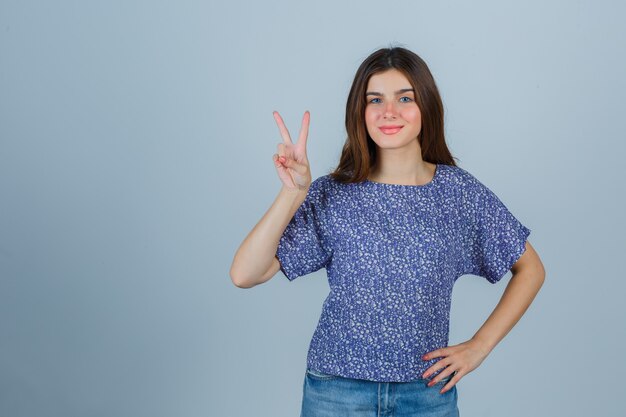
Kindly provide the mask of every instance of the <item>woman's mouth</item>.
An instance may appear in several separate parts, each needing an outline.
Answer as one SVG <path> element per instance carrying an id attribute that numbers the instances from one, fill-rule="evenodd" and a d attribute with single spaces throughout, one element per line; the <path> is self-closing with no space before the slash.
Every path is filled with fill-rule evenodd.
<path id="1" fill-rule="evenodd" d="M 402 129 L 403 126 L 384 126 L 379 128 L 384 134 L 388 135 L 392 135 L 398 132 Z"/>

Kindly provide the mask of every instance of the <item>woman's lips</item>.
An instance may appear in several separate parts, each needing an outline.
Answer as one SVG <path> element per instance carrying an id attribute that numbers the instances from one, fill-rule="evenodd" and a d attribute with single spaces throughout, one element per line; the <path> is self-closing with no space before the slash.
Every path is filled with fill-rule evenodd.
<path id="1" fill-rule="evenodd" d="M 402 126 L 398 127 L 388 128 L 382 128 L 384 127 L 379 128 L 384 134 L 388 135 L 392 135 L 398 132 L 402 129 Z"/>

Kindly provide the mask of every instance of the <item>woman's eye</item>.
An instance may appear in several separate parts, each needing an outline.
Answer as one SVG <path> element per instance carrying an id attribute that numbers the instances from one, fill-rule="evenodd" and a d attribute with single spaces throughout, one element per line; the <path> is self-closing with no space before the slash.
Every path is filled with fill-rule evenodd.
<path id="1" fill-rule="evenodd" d="M 400 100 L 404 99 L 408 99 L 404 101 L 401 102 L 405 102 L 405 103 L 413 101 L 412 98 L 405 96 L 404 96 L 400 98 Z M 379 98 L 374 98 L 370 100 L 369 103 L 374 103 L 376 104 L 380 102 L 376 101 L 377 100 L 382 100 Z"/>

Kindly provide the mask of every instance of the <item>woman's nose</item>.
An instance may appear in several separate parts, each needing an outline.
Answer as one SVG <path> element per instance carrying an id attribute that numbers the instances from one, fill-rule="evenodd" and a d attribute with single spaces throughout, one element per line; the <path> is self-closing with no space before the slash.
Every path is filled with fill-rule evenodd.
<path id="1" fill-rule="evenodd" d="M 384 111 L 384 116 L 387 117 L 391 117 L 396 115 L 397 111 L 396 106 L 395 108 L 395 103 L 391 102 L 390 102 L 386 104 Z"/>

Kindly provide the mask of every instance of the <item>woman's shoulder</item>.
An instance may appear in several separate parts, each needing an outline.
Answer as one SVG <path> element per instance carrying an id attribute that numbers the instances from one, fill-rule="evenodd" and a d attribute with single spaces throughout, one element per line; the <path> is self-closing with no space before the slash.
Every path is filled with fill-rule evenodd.
<path id="1" fill-rule="evenodd" d="M 313 180 L 308 190 L 317 193 L 323 193 L 327 192 L 328 188 L 331 184 L 332 179 L 329 173 L 318 177 Z"/>
<path id="2" fill-rule="evenodd" d="M 439 166 L 444 168 L 447 179 L 453 183 L 462 185 L 465 184 L 470 184 L 476 181 L 476 177 L 465 169 L 457 165 L 452 165 L 442 164 Z"/>
<path id="3" fill-rule="evenodd" d="M 344 183 L 334 178 L 331 173 L 327 173 L 318 177 L 312 181 L 309 191 L 312 198 L 316 200 L 320 208 L 324 208 L 332 211 L 339 209 L 347 204 L 352 206 L 354 198 L 358 198 L 363 183 Z"/>
<path id="4" fill-rule="evenodd" d="M 314 182 L 317 189 L 322 189 L 328 190 L 333 189 L 339 188 L 346 185 L 346 184 L 334 178 L 330 172 L 326 174 L 322 175 L 317 178 L 312 182 L 312 187 Z"/>
<path id="5" fill-rule="evenodd" d="M 467 170 L 459 166 L 453 165 L 443 165 L 446 172 L 446 183 L 451 186 L 465 192 L 473 192 L 485 190 L 486 186 L 473 174 Z"/>
<path id="6" fill-rule="evenodd" d="M 330 193 L 332 186 L 332 179 L 328 173 L 327 175 L 323 175 L 316 178 L 311 182 L 307 195 L 307 200 L 311 200 L 316 202 L 320 206 L 324 206 L 328 204 L 328 197 Z"/>

